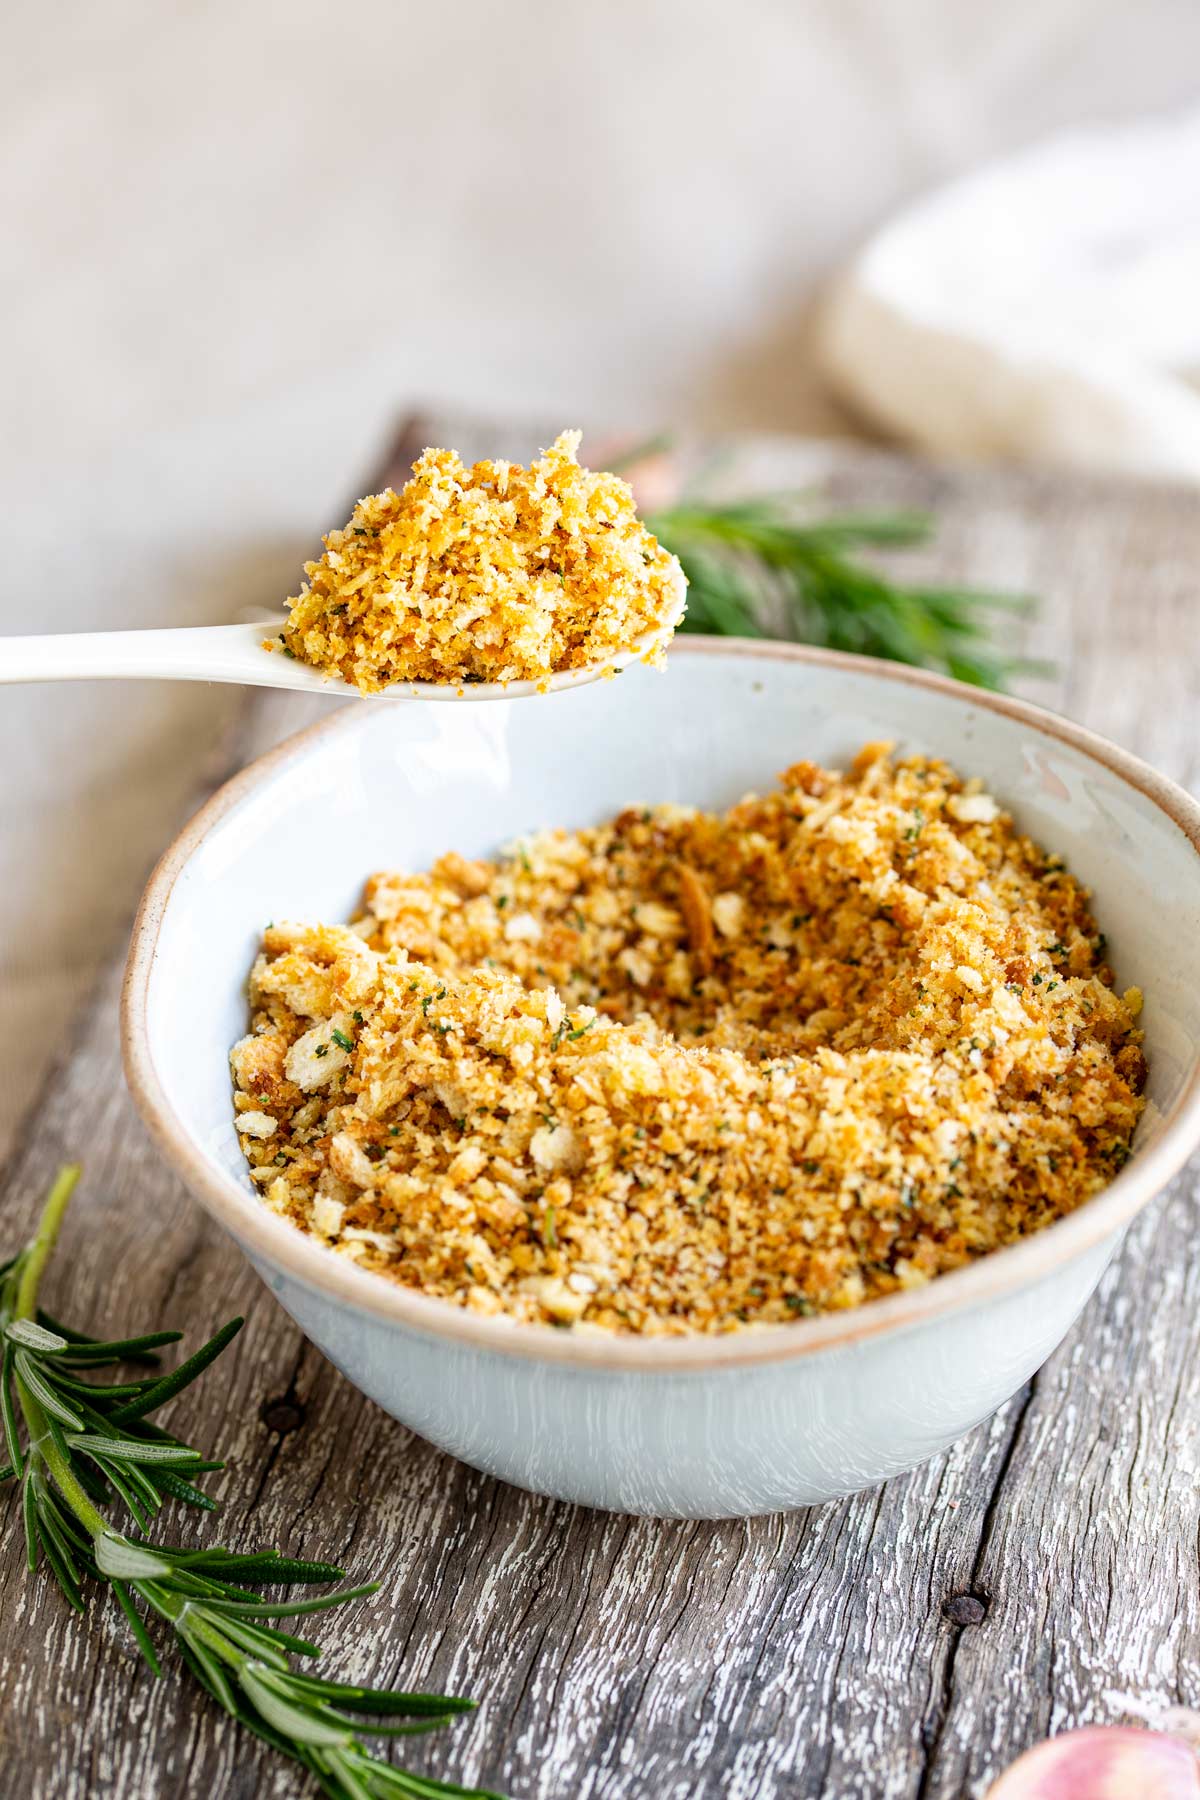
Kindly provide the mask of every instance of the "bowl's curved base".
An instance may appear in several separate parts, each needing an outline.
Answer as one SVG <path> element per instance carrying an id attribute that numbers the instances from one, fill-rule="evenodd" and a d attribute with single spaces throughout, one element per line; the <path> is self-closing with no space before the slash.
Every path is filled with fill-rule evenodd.
<path id="1" fill-rule="evenodd" d="M 1064 1336 L 1102 1274 L 1118 1240 L 1114 1235 L 1031 1287 L 895 1332 L 878 1333 L 823 1352 L 758 1365 L 653 1372 L 570 1365 L 438 1339 L 342 1305 L 252 1256 L 260 1276 L 309 1338 L 351 1381 L 407 1427 L 475 1468 L 543 1496 L 615 1512 L 688 1519 L 752 1516 L 818 1503 L 875 1485 L 930 1458 L 991 1414 L 1033 1374 Z"/>

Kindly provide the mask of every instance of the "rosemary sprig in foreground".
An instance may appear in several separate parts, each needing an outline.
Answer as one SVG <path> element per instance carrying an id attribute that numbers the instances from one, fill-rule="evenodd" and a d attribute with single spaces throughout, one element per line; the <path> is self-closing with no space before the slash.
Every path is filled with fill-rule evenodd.
<path id="1" fill-rule="evenodd" d="M 719 635 L 760 636 L 768 634 L 768 622 L 778 618 L 783 635 L 828 648 L 872 655 L 932 669 L 996 690 L 1017 674 L 1044 671 L 1044 665 L 1003 653 L 994 640 L 994 613 L 1028 614 L 1035 604 L 1026 597 L 924 585 L 902 585 L 848 553 L 856 549 L 915 545 L 931 536 L 934 521 L 919 513 L 833 516 L 808 524 L 796 517 L 795 496 L 767 497 L 727 503 L 685 502 L 649 516 L 646 523 L 663 544 L 677 555 L 689 581 L 688 608 L 681 630 Z"/>
<path id="2" fill-rule="evenodd" d="M 47 1563 L 71 1606 L 83 1613 L 86 1582 L 105 1583 L 126 1617 L 139 1650 L 156 1676 L 162 1672 L 145 1617 L 164 1620 L 188 1669 L 219 1706 L 273 1747 L 301 1764 L 334 1800 L 421 1800 L 448 1794 L 464 1800 L 500 1800 L 496 1796 L 408 1772 L 370 1753 L 359 1732 L 395 1736 L 427 1731 L 472 1708 L 470 1700 L 372 1689 L 321 1680 L 293 1669 L 291 1657 L 316 1658 L 318 1647 L 269 1623 L 336 1607 L 377 1590 L 374 1583 L 304 1599 L 268 1602 L 255 1588 L 338 1582 L 343 1572 L 332 1565 L 287 1559 L 274 1550 L 241 1555 L 219 1548 L 192 1551 L 149 1544 L 141 1536 L 166 1499 L 213 1511 L 216 1504 L 193 1483 L 196 1476 L 220 1468 L 148 1418 L 199 1376 L 235 1336 L 243 1321 L 234 1319 L 172 1374 L 146 1373 L 105 1386 L 86 1377 L 114 1364 L 155 1365 L 155 1350 L 181 1337 L 174 1331 L 102 1343 L 60 1324 L 38 1307 L 39 1286 L 80 1170 L 62 1169 L 48 1198 L 33 1242 L 0 1270 L 0 1335 L 4 1344 L 0 1396 L 8 1460 L 0 1479 L 19 1481 L 29 1569 Z M 137 1536 L 115 1530 L 108 1513 L 119 1500 L 133 1518 Z"/>

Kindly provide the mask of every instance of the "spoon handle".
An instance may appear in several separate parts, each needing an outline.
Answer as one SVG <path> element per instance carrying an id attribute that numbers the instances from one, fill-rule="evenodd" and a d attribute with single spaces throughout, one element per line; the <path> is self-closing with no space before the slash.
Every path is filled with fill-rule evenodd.
<path id="1" fill-rule="evenodd" d="M 233 625 L 58 634 L 0 638 L 0 683 L 125 679 L 177 679 L 267 686 L 316 687 L 321 683 L 315 672 L 280 655 L 268 655 L 261 647 L 271 628 L 258 623 Z"/>

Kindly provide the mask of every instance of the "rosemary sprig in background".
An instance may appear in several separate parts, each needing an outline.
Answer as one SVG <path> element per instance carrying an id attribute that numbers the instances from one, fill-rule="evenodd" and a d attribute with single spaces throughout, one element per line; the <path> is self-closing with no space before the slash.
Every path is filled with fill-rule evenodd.
<path id="1" fill-rule="evenodd" d="M 170 1375 L 154 1373 L 155 1350 L 180 1338 L 173 1330 L 102 1343 L 61 1324 L 38 1306 L 39 1286 L 80 1171 L 69 1166 L 55 1180 L 32 1244 L 0 1268 L 0 1401 L 8 1461 L 0 1480 L 18 1481 L 30 1571 L 47 1565 L 71 1606 L 83 1613 L 88 1583 L 104 1584 L 124 1614 L 137 1647 L 156 1677 L 162 1670 L 148 1623 L 163 1621 L 192 1676 L 228 1714 L 310 1773 L 330 1800 L 502 1800 L 497 1796 L 408 1772 L 371 1752 L 359 1734 L 396 1736 L 428 1731 L 473 1708 L 467 1699 L 366 1688 L 318 1679 L 293 1668 L 292 1658 L 318 1658 L 318 1646 L 281 1630 L 275 1622 L 333 1608 L 377 1591 L 374 1583 L 297 1600 L 267 1601 L 254 1589 L 335 1583 L 343 1572 L 329 1564 L 286 1559 L 273 1549 L 242 1555 L 218 1547 L 190 1550 L 147 1543 L 141 1534 L 168 1499 L 212 1512 L 216 1504 L 194 1484 L 194 1477 L 220 1467 L 148 1418 L 198 1377 L 232 1340 L 243 1322 L 234 1319 Z M 150 1366 L 150 1372 L 108 1385 L 88 1379 L 95 1371 L 118 1364 Z M 133 1520 L 132 1532 L 115 1529 L 111 1513 L 121 1502 Z"/>
<path id="2" fill-rule="evenodd" d="M 770 633 L 829 648 L 880 657 L 935 670 L 976 685 L 998 689 L 1018 674 L 1036 672 L 1043 666 L 1004 652 L 996 643 L 995 614 L 1029 614 L 1035 603 L 1025 597 L 922 585 L 903 586 L 849 553 L 855 549 L 917 545 L 932 536 L 934 521 L 922 514 L 832 516 L 810 525 L 797 520 L 795 500 L 783 497 L 673 507 L 646 519 L 651 531 L 679 557 L 690 585 L 683 631 L 742 636 L 767 636 L 767 624 L 776 618 L 785 629 Z"/>
<path id="3" fill-rule="evenodd" d="M 670 439 L 659 436 L 619 457 L 612 466 L 631 480 L 648 528 L 679 560 L 689 581 L 688 608 L 681 628 L 684 632 L 747 637 L 774 636 L 932 669 L 976 685 L 998 690 L 1020 674 L 1047 673 L 1046 665 L 1014 654 L 1003 643 L 1003 621 L 1030 615 L 1037 605 L 1030 597 L 923 583 L 903 584 L 855 552 L 916 547 L 932 538 L 936 522 L 927 514 L 915 512 L 814 516 L 813 498 L 800 493 L 766 494 L 728 501 L 708 499 L 700 482 L 680 493 L 669 456 Z"/>

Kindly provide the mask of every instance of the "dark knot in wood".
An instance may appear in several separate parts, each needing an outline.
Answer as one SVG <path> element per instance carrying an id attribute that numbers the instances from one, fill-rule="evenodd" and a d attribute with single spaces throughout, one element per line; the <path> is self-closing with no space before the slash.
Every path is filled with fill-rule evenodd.
<path id="1" fill-rule="evenodd" d="M 942 1609 L 943 1615 L 950 1623 L 961 1627 L 977 1625 L 982 1622 L 986 1614 L 986 1604 L 976 1596 L 969 1594 L 961 1594 L 948 1597 L 943 1603 Z"/>
<path id="2" fill-rule="evenodd" d="M 262 1421 L 266 1427 L 282 1436 L 293 1432 L 303 1424 L 306 1416 L 304 1407 L 298 1402 L 286 1397 L 265 1402 L 260 1413 Z"/>

